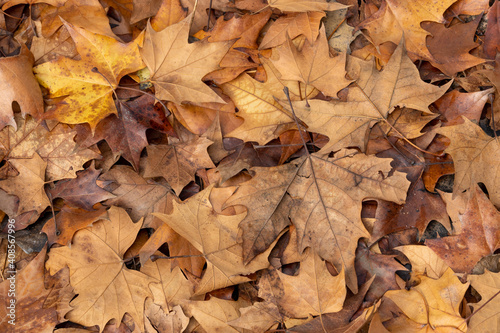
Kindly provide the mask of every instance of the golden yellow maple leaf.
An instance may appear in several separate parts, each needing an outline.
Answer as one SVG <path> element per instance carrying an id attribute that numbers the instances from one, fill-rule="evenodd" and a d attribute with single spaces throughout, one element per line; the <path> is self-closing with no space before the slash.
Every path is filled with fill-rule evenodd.
<path id="1" fill-rule="evenodd" d="M 65 22 L 66 27 L 75 43 L 82 60 L 76 60 L 64 58 L 42 64 L 33 69 L 40 84 L 49 90 L 50 98 L 63 97 L 65 98 L 46 114 L 47 118 L 70 124 L 89 123 L 93 131 L 98 122 L 111 114 L 116 114 L 117 112 L 113 98 L 113 91 L 118 85 L 121 78 L 125 75 L 136 71 L 144 67 L 139 52 L 139 43 L 141 43 L 142 35 L 132 42 L 125 45 L 110 37 L 93 33 Z"/>

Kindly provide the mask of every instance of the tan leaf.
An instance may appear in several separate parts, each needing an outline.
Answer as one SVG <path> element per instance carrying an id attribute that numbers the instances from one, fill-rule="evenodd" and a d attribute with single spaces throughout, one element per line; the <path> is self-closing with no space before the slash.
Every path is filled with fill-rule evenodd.
<path id="1" fill-rule="evenodd" d="M 342 53 L 334 57 L 330 57 L 328 41 L 327 42 L 324 26 L 319 30 L 319 36 L 314 43 L 306 41 L 300 51 L 294 46 L 290 38 L 282 45 L 276 49 L 279 58 L 272 62 L 281 74 L 281 79 L 291 81 L 298 81 L 308 85 L 312 85 L 327 96 L 336 97 L 339 91 L 349 85 L 350 81 L 345 78 L 345 64 L 346 54 Z"/>
<path id="2" fill-rule="evenodd" d="M 199 136 L 196 140 L 189 142 L 178 142 L 168 145 L 151 145 L 147 147 L 148 156 L 144 161 L 144 178 L 160 177 L 164 177 L 178 196 L 184 187 L 191 181 L 195 181 L 194 176 L 198 169 L 207 168 L 213 168 L 214 165 L 207 152 L 207 147 L 211 145 L 213 141 Z"/>
<path id="3" fill-rule="evenodd" d="M 100 330 L 104 329 L 107 322 L 112 319 L 120 321 L 125 313 L 129 313 L 140 328 L 143 324 L 144 301 L 146 297 L 151 296 L 148 285 L 156 280 L 140 272 L 126 268 L 122 257 L 132 244 L 142 224 L 142 220 L 134 224 L 124 209 L 111 207 L 109 211 L 109 221 L 96 222 L 90 227 L 78 231 L 73 238 L 71 247 L 52 248 L 46 266 L 51 273 L 56 272 L 67 265 L 70 270 L 70 280 L 77 296 L 70 304 L 75 308 L 66 316 L 70 320 L 85 326 L 99 325 Z"/>
<path id="4" fill-rule="evenodd" d="M 268 0 L 269 6 L 279 9 L 282 11 L 297 12 L 323 11 L 332 11 L 342 9 L 347 7 L 342 4 L 333 1 L 329 2 L 325 0 Z"/>
<path id="5" fill-rule="evenodd" d="M 192 14 L 185 19 L 178 23 L 172 25 L 157 33 L 148 23 L 144 42 L 144 46 L 141 50 L 141 54 L 151 74 L 150 81 L 155 85 L 156 95 L 159 99 L 171 101 L 180 104 L 187 101 L 198 102 L 212 102 L 225 103 L 222 99 L 206 85 L 202 81 L 203 76 L 216 69 L 223 56 L 227 53 L 233 42 L 208 43 L 207 40 L 188 44 L 189 27 L 192 19 Z"/>

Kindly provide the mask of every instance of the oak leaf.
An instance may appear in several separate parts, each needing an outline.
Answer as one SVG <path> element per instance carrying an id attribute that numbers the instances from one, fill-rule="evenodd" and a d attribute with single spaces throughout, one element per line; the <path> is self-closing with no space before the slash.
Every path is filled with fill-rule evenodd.
<path id="1" fill-rule="evenodd" d="M 395 249 L 403 253 L 410 261 L 412 265 L 412 272 L 417 274 L 424 275 L 436 280 L 440 278 L 446 271 L 448 267 L 444 261 L 438 257 L 436 253 L 432 251 L 429 247 L 425 246 L 417 245 L 406 245 L 397 247 Z"/>
<path id="2" fill-rule="evenodd" d="M 96 222 L 90 227 L 80 230 L 74 235 L 71 247 L 66 246 L 51 249 L 46 266 L 49 271 L 53 273 L 58 271 L 67 265 L 70 270 L 70 280 L 77 296 L 70 304 L 75 308 L 66 316 L 70 320 L 85 326 L 99 325 L 100 332 L 104 329 L 107 322 L 113 318 L 120 321 L 127 312 L 141 328 L 143 324 L 145 298 L 151 295 L 148 285 L 156 280 L 140 272 L 126 268 L 122 257 L 132 244 L 142 224 L 142 220 L 134 224 L 124 209 L 112 207 L 109 210 L 109 220 Z"/>
<path id="3" fill-rule="evenodd" d="M 56 104 L 55 108 L 48 111 L 46 117 L 70 124 L 89 123 L 93 131 L 98 122 L 111 114 L 118 114 L 113 99 L 113 92 L 124 75 L 137 71 L 144 67 L 139 52 L 138 42 L 140 44 L 141 37 L 130 43 L 124 44 L 111 37 L 90 32 L 65 22 L 66 27 L 74 40 L 81 60 L 62 58 L 35 67 L 34 71 L 40 84 L 48 89 L 52 98 L 66 96 L 63 101 Z"/>
<path id="4" fill-rule="evenodd" d="M 353 61 L 348 72 L 350 78 L 357 78 L 355 85 L 348 89 L 347 101 L 336 101 L 328 102 L 320 100 L 309 100 L 309 108 L 305 102 L 295 102 L 294 107 L 298 117 L 306 124 L 308 131 L 320 133 L 328 136 L 331 140 L 321 150 L 326 153 L 343 147 L 356 146 L 365 149 L 365 132 L 376 122 L 386 119 L 396 106 L 411 108 L 426 113 L 430 113 L 428 106 L 446 92 L 451 82 L 440 88 L 424 82 L 420 79 L 418 71 L 407 55 L 402 41 L 394 52 L 389 61 L 381 72 L 377 71 L 374 62 Z"/>
<path id="5" fill-rule="evenodd" d="M 401 39 L 404 38 L 409 53 L 426 60 L 435 60 L 426 45 L 426 37 L 430 34 L 420 26 L 422 21 L 430 21 L 440 23 L 446 23 L 443 14 L 445 10 L 453 4 L 456 0 L 446 0 L 442 1 L 424 0 L 426 1 L 414 0 L 401 1 L 395 0 L 388 0 L 383 2 L 379 10 L 364 21 L 360 23 L 359 28 L 368 30 L 370 38 L 376 46 L 388 41 L 390 41 L 395 44 L 399 44 Z"/>
<path id="6" fill-rule="evenodd" d="M 453 190 L 454 196 L 466 190 L 474 188 L 476 183 L 482 182 L 487 188 L 490 198 L 494 205 L 500 206 L 500 169 L 497 167 L 500 162 L 500 144 L 496 139 L 487 135 L 480 127 L 464 117 L 463 118 L 465 122 L 461 125 L 444 127 L 437 130 L 438 133 L 447 136 L 451 141 L 450 145 L 446 148 L 445 152 L 451 155 L 453 159 L 455 167 L 455 174 Z"/>
<path id="7" fill-rule="evenodd" d="M 141 50 L 141 54 L 150 72 L 149 81 L 154 84 L 157 98 L 174 102 L 180 104 L 184 102 L 212 102 L 225 103 L 220 97 L 206 85 L 202 81 L 203 76 L 218 68 L 219 63 L 234 42 L 208 43 L 206 40 L 188 44 L 189 28 L 193 15 L 191 14 L 180 22 L 172 25 L 157 33 L 148 23 L 145 36 L 144 46 Z"/>
<path id="8" fill-rule="evenodd" d="M 244 264 L 242 253 L 242 242 L 238 238 L 238 223 L 243 220 L 245 213 L 229 216 L 218 214 L 214 211 L 209 198 L 213 185 L 212 185 L 181 203 L 173 202 L 173 211 L 169 214 L 154 213 L 155 215 L 166 223 L 180 235 L 188 240 L 197 250 L 201 252 L 207 261 L 207 268 L 201 280 L 195 290 L 196 295 L 244 282 L 249 281 L 248 275 L 269 266 L 267 258 L 271 249 L 261 254 L 248 264 Z"/>
<path id="9" fill-rule="evenodd" d="M 464 332 L 468 329 L 465 319 L 461 317 L 459 310 L 462 301 L 469 284 L 462 284 L 459 279 L 455 276 L 452 270 L 448 269 L 440 279 L 436 280 L 423 276 L 421 278 L 421 283 L 409 290 L 398 290 L 388 291 L 384 297 L 393 301 L 403 312 L 407 317 L 402 318 L 402 325 L 406 322 L 409 327 L 418 327 L 429 332 L 444 330 L 449 331 L 454 330 Z M 384 325 L 391 331 L 397 328 L 391 328 L 391 324 Z"/>
<path id="10" fill-rule="evenodd" d="M 468 278 L 472 287 L 481 295 L 481 300 L 479 303 L 469 304 L 474 310 L 469 323 L 469 332 L 477 332 L 492 333 L 497 332 L 500 328 L 499 318 L 500 314 L 498 310 L 500 305 L 500 299 L 497 294 L 500 292 L 500 274 L 485 270 L 484 274 L 478 275 L 469 275 Z"/>

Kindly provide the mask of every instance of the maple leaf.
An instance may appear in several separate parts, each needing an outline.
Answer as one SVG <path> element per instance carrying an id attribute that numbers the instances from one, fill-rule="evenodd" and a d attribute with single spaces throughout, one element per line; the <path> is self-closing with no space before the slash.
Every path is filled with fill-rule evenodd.
<path id="1" fill-rule="evenodd" d="M 124 165 L 115 165 L 112 169 L 100 176 L 99 180 L 104 182 L 103 189 L 117 196 L 106 201 L 105 204 L 111 206 L 117 206 L 129 209 L 132 220 L 137 221 L 155 210 L 155 207 L 169 191 L 169 187 L 164 184 L 145 179 L 141 176 L 133 171 L 131 167 Z M 141 200 L 136 199 L 141 197 Z"/>
<path id="2" fill-rule="evenodd" d="M 94 211 L 93 206 L 98 202 L 115 197 L 114 195 L 104 190 L 96 184 L 96 181 L 101 172 L 100 170 L 96 170 L 92 164 L 92 166 L 78 173 L 77 178 L 69 180 L 64 180 L 57 183 L 54 188 L 49 191 L 53 199 L 59 197 L 64 199 L 68 203 L 72 205 L 90 211 Z"/>
<path id="3" fill-rule="evenodd" d="M 294 108 L 298 117 L 307 124 L 308 131 L 320 133 L 328 136 L 331 140 L 321 150 L 326 153 L 343 147 L 356 146 L 365 149 L 365 133 L 371 125 L 377 121 L 386 119 L 396 106 L 411 108 L 427 113 L 431 113 L 427 107 L 445 93 L 451 82 L 441 87 L 437 87 L 422 81 L 419 76 L 418 71 L 406 54 L 403 41 L 394 52 L 389 61 L 381 72 L 377 71 L 373 62 L 354 62 L 351 68 L 351 77 L 358 77 L 354 86 L 349 88 L 347 101 L 336 101 L 328 102 L 320 100 L 308 100 L 310 107 L 304 102 L 294 102 Z"/>
<path id="4" fill-rule="evenodd" d="M 430 0 L 409 0 L 405 1 L 387 0 L 382 3 L 379 10 L 364 21 L 359 24 L 358 28 L 368 30 L 370 38 L 377 46 L 388 41 L 399 44 L 403 36 L 409 52 L 421 58 L 428 60 L 435 60 L 426 45 L 426 37 L 430 34 L 419 25 L 423 21 L 430 21 L 440 23 L 446 23 L 443 14 L 445 10 L 453 4 L 456 0 L 447 0 L 438 2 Z"/>
<path id="5" fill-rule="evenodd" d="M 234 102 L 239 111 L 237 115 L 245 120 L 243 124 L 226 135 L 248 141 L 255 141 L 262 145 L 279 136 L 280 132 L 278 126 L 293 122 L 293 115 L 280 104 L 276 99 L 285 99 L 286 97 L 282 90 L 285 86 L 289 88 L 291 100 L 301 100 L 301 97 L 312 97 L 317 93 L 317 89 L 303 87 L 296 81 L 285 81 L 280 79 L 277 70 L 269 63 L 264 62 L 264 66 L 267 76 L 266 82 L 262 83 L 251 78 L 248 74 L 244 73 L 234 80 L 221 85 L 223 92 L 231 98 Z"/>
<path id="6" fill-rule="evenodd" d="M 435 60 L 430 63 L 447 75 L 452 76 L 459 72 L 487 61 L 470 54 L 469 51 L 480 45 L 474 42 L 474 35 L 482 16 L 478 16 L 475 20 L 465 24 L 458 24 L 446 29 L 443 25 L 430 22 L 423 27 L 432 34 L 427 41 L 428 48 Z"/>
<path id="7" fill-rule="evenodd" d="M 267 168 L 253 168 L 249 170 L 256 175 L 250 180 L 241 184 L 235 192 L 226 202 L 224 206 L 242 205 L 247 207 L 248 212 L 244 219 L 239 226 L 243 232 L 243 254 L 245 263 L 249 262 L 257 255 L 265 251 L 276 238 L 289 223 L 288 214 L 291 208 L 292 202 L 287 197 L 286 192 L 296 175 L 299 169 L 299 165 L 295 163 L 289 163 L 282 166 Z"/>
<path id="8" fill-rule="evenodd" d="M 12 110 L 12 102 L 17 102 L 21 108 L 22 115 L 29 114 L 38 119 L 44 112 L 43 101 L 40 88 L 37 83 L 34 77 L 31 69 L 34 62 L 33 56 L 24 44 L 22 45 L 20 55 L 12 57 L 4 57 L 0 59 L 0 81 L 1 99 L 0 106 L 2 110 L 0 114 L 0 129 L 7 125 L 10 125 L 17 129 L 17 127 Z"/>
<path id="9" fill-rule="evenodd" d="M 171 145 L 156 145 L 147 147 L 148 156 L 144 161 L 144 178 L 160 177 L 164 177 L 178 196 L 184 187 L 191 181 L 194 181 L 194 175 L 198 169 L 205 168 L 212 168 L 214 166 L 206 150 L 208 146 L 213 142 L 205 138 L 200 137 L 195 140 L 190 142 L 177 142 L 173 140 Z"/>
<path id="10" fill-rule="evenodd" d="M 383 296 L 394 302 L 403 312 L 407 316 L 401 318 L 401 325 L 405 324 L 409 326 L 421 329 L 425 328 L 435 330 L 444 329 L 448 330 L 453 329 L 464 332 L 466 331 L 467 325 L 465 319 L 460 316 L 459 308 L 469 284 L 462 284 L 454 274 L 452 270 L 448 269 L 440 279 L 436 280 L 423 276 L 421 278 L 421 283 L 409 290 L 397 290 L 389 291 Z M 396 327 L 392 328 L 390 323 L 384 323 L 390 330 L 397 329 Z"/>
<path id="11" fill-rule="evenodd" d="M 40 214 L 50 203 L 44 190 L 45 182 L 45 170 L 47 165 L 38 154 L 35 153 L 33 157 L 28 159 L 23 159 L 11 160 L 10 163 L 16 168 L 19 173 L 18 176 L 6 179 L 0 181 L 0 187 L 10 194 L 15 195 L 19 198 L 18 214 L 34 210 Z"/>
<path id="12" fill-rule="evenodd" d="M 362 201 L 367 198 L 380 198 L 398 203 L 404 202 L 409 184 L 404 173 L 396 172 L 390 177 L 385 177 L 391 170 L 390 163 L 391 159 L 382 159 L 362 154 L 358 154 L 351 150 L 340 150 L 333 158 L 321 159 L 314 155 L 305 160 L 288 191 L 293 199 L 300 200 L 293 208 L 290 214 L 291 222 L 296 226 L 299 239 L 298 244 L 299 251 L 303 251 L 306 247 L 310 246 L 323 258 L 334 264 L 338 271 L 345 268 L 347 276 L 347 284 L 351 290 L 357 290 L 356 276 L 353 265 L 358 238 L 369 236 L 360 218 L 361 206 Z"/>
<path id="13" fill-rule="evenodd" d="M 76 178 L 76 171 L 83 170 L 83 164 L 89 160 L 100 157 L 100 155 L 93 151 L 80 146 L 72 139 L 76 136 L 76 132 L 68 126 L 63 124 L 59 124 L 49 132 L 43 125 L 31 118 L 22 119 L 18 113 L 15 117 L 17 130 L 11 127 L 5 128 L 0 132 L 0 156 L 4 159 L 8 160 L 19 159 L 30 159 L 37 153 L 47 164 L 47 168 L 45 173 L 47 180 L 52 181 L 68 178 Z"/>
<path id="14" fill-rule="evenodd" d="M 332 11 L 347 8 L 345 5 L 333 1 L 329 2 L 325 0 L 268 0 L 269 6 L 276 8 L 282 11 L 297 12 L 302 12 L 325 11 Z"/>
<path id="15" fill-rule="evenodd" d="M 304 35 L 310 44 L 314 43 L 319 33 L 320 20 L 325 16 L 326 13 L 314 11 L 315 12 L 295 13 L 288 13 L 286 16 L 280 17 L 275 21 L 273 23 L 267 31 L 259 46 L 260 49 L 272 48 L 280 45 L 287 41 L 287 36 L 292 39 L 300 35 Z"/>
<path id="16" fill-rule="evenodd" d="M 118 114 L 113 99 L 113 91 L 118 85 L 120 79 L 125 75 L 139 70 L 144 67 L 139 52 L 140 36 L 136 41 L 126 44 L 121 43 L 110 37 L 90 32 L 65 22 L 66 27 L 75 43 L 81 60 L 62 58 L 35 67 L 34 71 L 40 84 L 48 89 L 52 98 L 67 96 L 52 109 L 47 113 L 46 117 L 70 124 L 89 123 L 93 131 L 98 122 L 111 114 Z"/>
<path id="17" fill-rule="evenodd" d="M 474 189 L 470 189 L 474 192 L 468 203 L 464 214 L 460 216 L 460 222 L 462 226 L 460 234 L 437 239 L 427 239 L 425 243 L 434 251 L 456 272 L 463 272 L 470 273 L 478 261 L 483 257 L 494 253 L 495 250 L 500 247 L 500 230 L 498 226 L 500 223 L 500 214 L 482 191 L 476 185 Z"/>
<path id="18" fill-rule="evenodd" d="M 220 97 L 201 81 L 203 76 L 216 69 L 223 56 L 227 53 L 233 42 L 208 43 L 207 40 L 188 44 L 189 27 L 194 14 L 190 15 L 180 22 L 172 25 L 157 33 L 149 23 L 145 35 L 144 46 L 141 50 L 141 54 L 150 72 L 149 81 L 155 85 L 156 95 L 159 99 L 171 101 L 179 104 L 189 101 L 197 103 L 206 102 L 212 102 L 225 103 Z"/>
<path id="19" fill-rule="evenodd" d="M 207 261 L 207 268 L 195 291 L 197 295 L 250 280 L 247 275 L 270 266 L 267 258 L 271 249 L 269 249 L 255 258 L 245 266 L 242 255 L 242 245 L 238 237 L 238 223 L 244 218 L 243 214 L 228 216 L 218 214 L 214 211 L 209 197 L 214 185 L 210 186 L 181 203 L 173 202 L 173 211 L 169 214 L 154 213 L 154 215 L 161 219 L 180 235 L 189 241 L 197 250 L 201 252 Z"/>
<path id="20" fill-rule="evenodd" d="M 499 174 L 500 170 L 498 167 L 500 152 L 500 144 L 496 139 L 487 135 L 480 127 L 464 117 L 463 118 L 465 122 L 461 125 L 439 128 L 437 132 L 448 137 L 451 141 L 450 145 L 444 151 L 452 156 L 456 170 L 453 189 L 454 196 L 466 190 L 473 188 L 476 183 L 482 182 L 487 187 L 491 202 L 497 206 L 500 206 L 500 179 Z"/>
<path id="21" fill-rule="evenodd" d="M 125 313 L 130 314 L 139 327 L 143 325 L 144 299 L 151 295 L 148 285 L 156 280 L 140 272 L 126 268 L 122 257 L 133 242 L 142 224 L 142 220 L 134 224 L 124 209 L 112 206 L 109 210 L 109 221 L 102 221 L 96 222 L 90 227 L 80 230 L 74 235 L 71 247 L 66 246 L 51 249 L 46 265 L 47 269 L 53 273 L 58 271 L 67 265 L 70 270 L 70 280 L 77 296 L 70 304 L 75 308 L 67 314 L 68 319 L 86 326 L 98 324 L 101 332 L 107 322 L 112 319 L 121 320 Z M 127 289 L 126 293 L 119 291 Z"/>
<path id="22" fill-rule="evenodd" d="M 314 316 L 334 312 L 341 311 L 346 294 L 344 272 L 342 271 L 336 276 L 332 276 L 329 272 L 324 261 L 311 249 L 307 249 L 301 262 L 299 274 L 295 276 L 287 275 L 277 270 L 269 272 L 270 277 L 261 279 L 264 283 L 269 282 L 267 285 L 261 284 L 260 286 L 263 290 L 259 294 L 267 299 L 269 299 L 283 309 L 285 314 L 290 317 L 297 318 L 306 317 L 310 315 Z"/>
<path id="23" fill-rule="evenodd" d="M 53 276 L 44 275 L 44 262 L 46 255 L 46 247 L 25 267 L 16 274 L 9 274 L 12 278 L 4 280 L 0 285 L 0 294 L 5 301 L 5 306 L 0 309 L 0 329 L 4 332 L 11 332 L 13 327 L 12 322 L 15 322 L 15 331 L 20 331 L 28 333 L 46 333 L 53 332 L 54 328 L 62 319 L 66 312 L 70 310 L 69 302 L 73 296 L 72 289 L 69 285 L 69 273 L 67 269 L 62 270 Z M 10 299 L 15 300 L 15 320 L 9 314 L 10 310 L 7 306 Z M 13 288 L 10 286 L 15 282 L 15 299 L 9 296 L 12 292 Z M 7 271 L 15 271 L 14 265 Z"/>
<path id="24" fill-rule="evenodd" d="M 105 10 L 97 0 L 66 0 L 62 6 L 58 7 L 47 6 L 40 14 L 41 16 L 42 32 L 45 37 L 48 37 L 54 34 L 63 24 L 61 18 L 65 21 L 71 24 L 85 29 L 90 32 L 108 36 L 114 38 L 115 36 L 111 29 Z"/>
<path id="25" fill-rule="evenodd" d="M 319 30 L 319 36 L 314 43 L 309 42 L 305 42 L 300 51 L 294 46 L 290 38 L 281 46 L 276 49 L 279 58 L 272 62 L 281 74 L 281 79 L 290 81 L 295 80 L 313 86 L 326 95 L 336 97 L 337 93 L 351 82 L 345 78 L 345 53 L 342 53 L 334 58 L 330 57 L 328 41 L 327 42 L 324 26 Z"/>

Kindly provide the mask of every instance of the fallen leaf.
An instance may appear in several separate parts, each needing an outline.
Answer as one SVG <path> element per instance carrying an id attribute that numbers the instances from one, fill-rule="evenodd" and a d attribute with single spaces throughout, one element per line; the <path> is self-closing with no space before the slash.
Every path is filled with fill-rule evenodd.
<path id="1" fill-rule="evenodd" d="M 403 321 L 407 321 L 410 326 L 414 325 L 429 332 L 443 330 L 455 330 L 458 332 L 464 332 L 468 329 L 465 319 L 460 315 L 459 308 L 469 284 L 462 284 L 454 274 L 452 270 L 448 269 L 440 279 L 436 280 L 423 276 L 421 278 L 421 283 L 409 290 L 398 290 L 388 291 L 384 297 L 389 299 L 395 303 L 403 312 L 407 316 Z M 384 325 L 391 331 L 393 330 L 390 323 L 385 322 Z"/>
<path id="2" fill-rule="evenodd" d="M 476 264 L 481 258 L 494 253 L 497 248 L 500 248 L 500 228 L 497 227 L 500 223 L 500 214 L 497 210 L 478 186 L 474 186 L 472 197 L 469 200 L 464 214 L 460 216 L 460 222 L 462 225 L 460 234 L 436 239 L 428 239 L 424 242 L 456 272 L 470 273 Z"/>
<path id="3" fill-rule="evenodd" d="M 500 305 L 500 298 L 497 297 L 500 290 L 500 273 L 496 273 L 486 270 L 482 275 L 469 275 L 468 278 L 472 287 L 481 295 L 481 301 L 478 303 L 468 304 L 474 308 L 473 314 L 470 319 L 468 332 L 479 332 L 490 333 L 497 332 L 500 327 L 498 320 L 499 313 L 498 308 Z"/>
<path id="4" fill-rule="evenodd" d="M 293 44 L 289 37 L 284 44 L 276 48 L 279 58 L 273 60 L 273 64 L 281 74 L 281 79 L 289 81 L 299 81 L 307 85 L 311 85 L 328 96 L 337 97 L 337 93 L 342 89 L 349 85 L 350 81 L 345 78 L 345 53 L 340 54 L 335 57 L 330 57 L 328 42 L 326 38 L 324 26 L 319 31 L 319 35 L 314 43 L 306 41 L 299 51 Z"/>
<path id="5" fill-rule="evenodd" d="M 333 1 L 329 2 L 325 0 L 268 0 L 269 6 L 276 8 L 284 12 L 286 11 L 293 12 L 301 12 L 324 11 L 332 11 L 342 9 L 347 7 L 342 4 Z"/>
<path id="6" fill-rule="evenodd" d="M 188 17 L 180 22 L 172 25 L 157 33 L 148 23 L 144 41 L 144 46 L 141 50 L 141 54 L 151 74 L 149 81 L 154 84 L 157 98 L 174 102 L 178 104 L 190 101 L 195 103 L 208 102 L 225 103 L 222 99 L 206 85 L 202 81 L 203 76 L 218 68 L 219 63 L 234 42 L 207 43 L 207 40 L 188 44 L 189 27 L 192 20 L 192 13 Z"/>
<path id="7" fill-rule="evenodd" d="M 107 322 L 112 319 L 120 320 L 127 312 L 141 328 L 143 324 L 144 299 L 152 294 L 147 286 L 156 280 L 140 272 L 126 268 L 123 259 L 123 255 L 133 242 L 142 224 L 142 220 L 134 224 L 124 209 L 112 207 L 109 210 L 109 221 L 96 222 L 90 227 L 80 230 L 74 235 L 71 247 L 66 246 L 52 249 L 46 264 L 47 270 L 54 273 L 68 265 L 70 272 L 70 282 L 78 295 L 70 304 L 75 308 L 67 314 L 67 319 L 85 326 L 99 325 L 100 330 L 104 329 Z M 120 290 L 128 290 L 125 294 Z"/>
<path id="8" fill-rule="evenodd" d="M 143 63 L 140 57 L 138 44 L 139 40 L 126 44 L 121 43 L 111 37 L 93 33 L 65 22 L 66 28 L 75 42 L 81 60 L 62 58 L 35 67 L 34 71 L 40 84 L 49 89 L 51 98 L 67 96 L 51 110 L 46 114 L 47 118 L 54 119 L 70 124 L 89 123 L 93 131 L 98 122 L 111 114 L 117 114 L 113 99 L 113 92 L 117 87 L 120 79 L 125 75 L 136 71 L 144 67 Z"/>
<path id="9" fill-rule="evenodd" d="M 42 116 L 44 109 L 41 91 L 33 75 L 32 70 L 34 59 L 28 48 L 23 45 L 21 52 L 18 56 L 1 58 L 0 61 L 1 102 L 0 106 L 2 110 L 0 117 L 0 130 L 7 125 L 17 128 L 12 109 L 12 103 L 17 102 L 21 108 L 22 115 L 29 114 L 38 119 Z"/>

